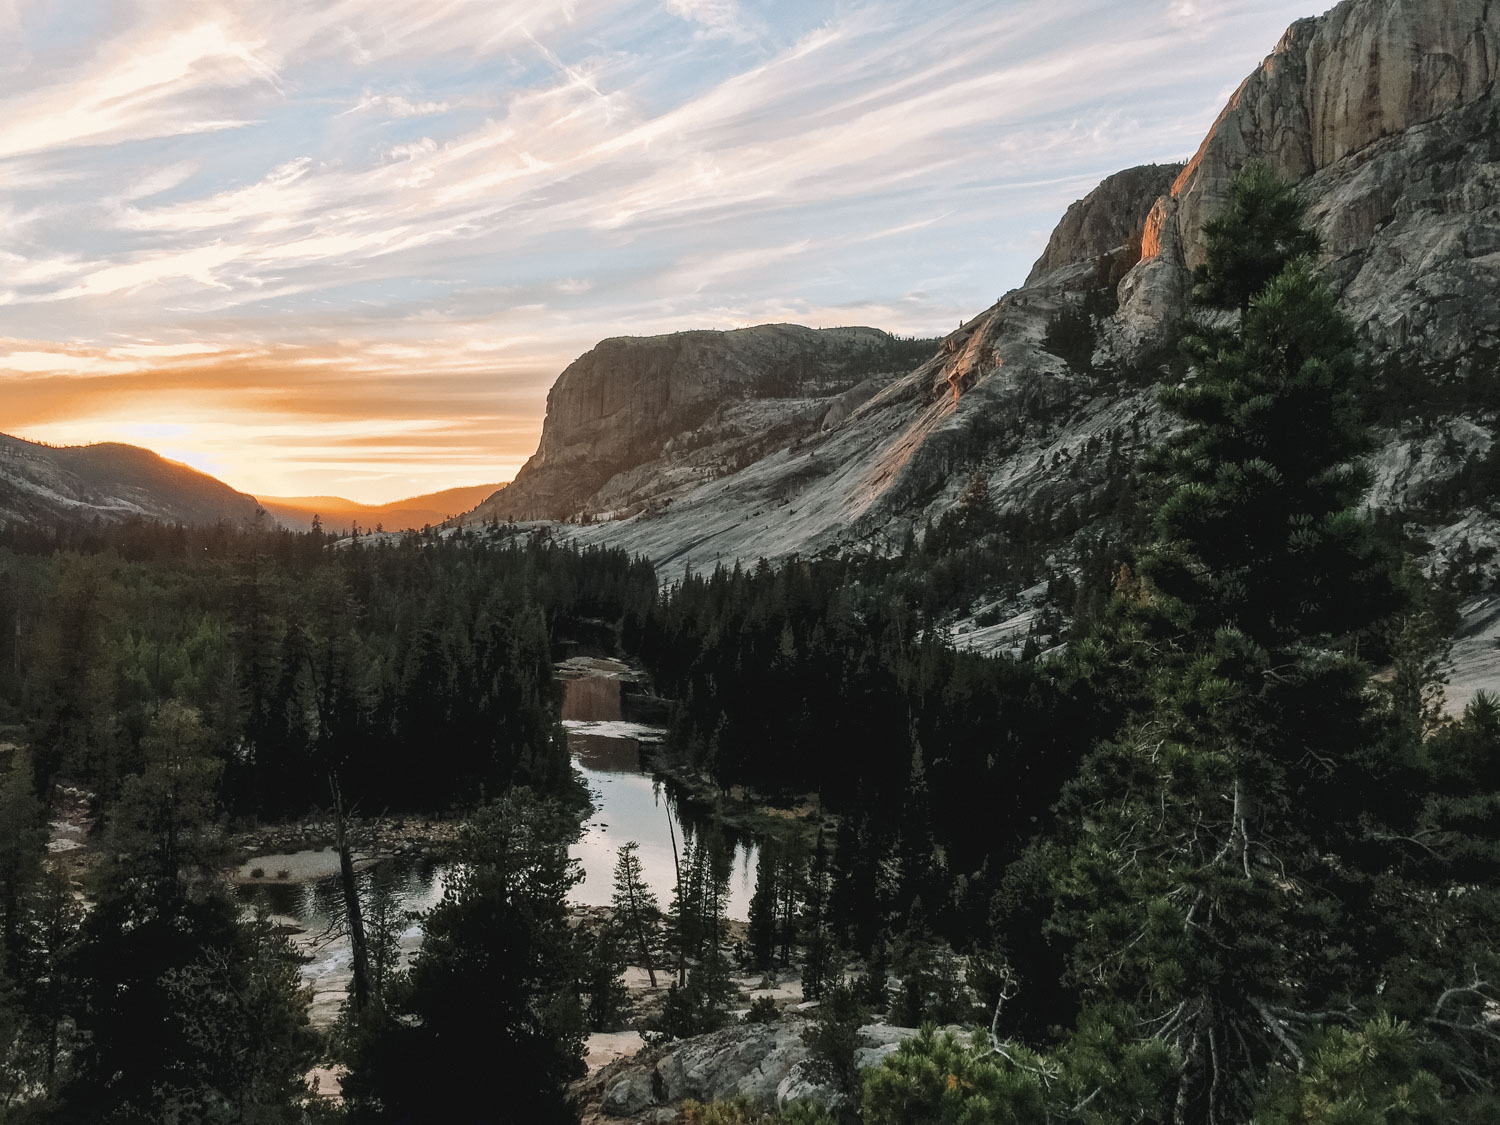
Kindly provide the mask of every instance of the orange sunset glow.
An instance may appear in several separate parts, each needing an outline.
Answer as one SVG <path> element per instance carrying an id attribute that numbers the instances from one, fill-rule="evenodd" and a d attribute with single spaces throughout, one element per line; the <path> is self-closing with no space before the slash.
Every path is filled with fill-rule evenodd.
<path id="1" fill-rule="evenodd" d="M 65 4 L 0 2 L 0 40 L 20 45 L 0 69 L 0 432 L 57 445 L 116 440 L 148 447 L 258 495 L 337 495 L 367 503 L 511 477 L 536 447 L 551 381 L 600 338 L 783 321 L 938 334 L 1022 279 L 1064 206 L 1117 166 L 1186 155 L 1224 97 L 1223 75 L 1239 73 L 1300 7 L 1288 2 L 1104 6 L 1080 0 L 930 6 L 894 0 L 780 6 L 723 0 L 396 3 L 392 1 Z"/>

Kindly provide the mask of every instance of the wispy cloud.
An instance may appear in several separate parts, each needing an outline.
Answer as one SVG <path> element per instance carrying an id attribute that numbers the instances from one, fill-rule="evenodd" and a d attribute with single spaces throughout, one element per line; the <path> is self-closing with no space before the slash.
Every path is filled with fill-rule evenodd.
<path id="1" fill-rule="evenodd" d="M 146 32 L 59 82 L 0 100 L 0 157 L 85 144 L 110 144 L 235 128 L 245 122 L 194 96 L 203 91 L 243 86 L 253 82 L 276 83 L 275 69 L 258 56 L 261 43 L 242 40 L 222 24 L 207 21 L 161 33 Z"/>
<path id="2" fill-rule="evenodd" d="M 1083 0 L 813 2 L 784 8 L 727 0 L 434 0 L 222 1 L 207 6 L 95 0 L 94 40 L 56 38 L 54 0 L 19 6 L 0 0 L 0 25 L 20 41 L 0 97 L 0 332 L 1 430 L 128 438 L 130 417 L 192 416 L 221 465 L 283 493 L 338 490 L 338 469 L 316 455 L 316 429 L 348 421 L 373 452 L 349 481 L 369 483 L 379 456 L 423 457 L 434 484 L 446 463 L 516 465 L 534 446 L 547 385 L 561 367 L 602 336 L 780 319 L 857 320 L 904 332 L 941 331 L 1022 278 L 1062 209 L 1110 170 L 1192 153 L 1220 93 L 1256 63 L 1306 0 L 1161 0 L 1150 6 Z M 416 415 L 446 421 L 448 443 L 385 440 Z"/>
<path id="3" fill-rule="evenodd" d="M 455 102 L 443 100 L 414 101 L 400 94 L 365 95 L 345 113 L 376 112 L 399 118 L 429 116 L 447 113 L 454 108 Z"/>
<path id="4" fill-rule="evenodd" d="M 676 15 L 697 25 L 702 35 L 712 38 L 723 38 L 738 42 L 747 42 L 757 38 L 764 33 L 762 25 L 744 12 L 737 0 L 669 0 L 668 6 Z"/>

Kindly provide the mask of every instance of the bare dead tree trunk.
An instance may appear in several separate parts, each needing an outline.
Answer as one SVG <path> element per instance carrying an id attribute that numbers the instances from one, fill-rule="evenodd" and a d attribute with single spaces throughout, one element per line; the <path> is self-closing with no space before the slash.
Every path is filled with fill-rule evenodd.
<path id="1" fill-rule="evenodd" d="M 682 876 L 670 806 L 666 808 L 668 817 L 669 833 L 673 853 L 676 894 L 679 908 L 678 912 L 679 932 L 685 916 L 685 900 L 683 895 Z M 678 937 L 678 960 L 677 971 L 679 987 L 686 986 L 684 936 L 680 931 Z"/>
<path id="2" fill-rule="evenodd" d="M 636 899 L 636 882 L 632 879 L 627 886 L 632 922 L 636 932 L 640 954 L 649 979 L 650 985 L 653 989 L 657 987 L 656 975 L 639 909 Z"/>
<path id="3" fill-rule="evenodd" d="M 330 785 L 334 803 L 336 842 L 340 865 L 340 877 L 351 943 L 354 990 L 353 1006 L 356 1018 L 366 1010 L 370 996 L 370 968 L 367 943 L 351 851 L 347 836 L 346 814 L 336 773 L 330 773 Z"/>

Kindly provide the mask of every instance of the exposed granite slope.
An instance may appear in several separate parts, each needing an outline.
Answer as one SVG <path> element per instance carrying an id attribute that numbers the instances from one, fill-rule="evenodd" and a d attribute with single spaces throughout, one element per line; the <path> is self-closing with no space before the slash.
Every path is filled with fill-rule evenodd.
<path id="1" fill-rule="evenodd" d="M 1251 159 L 1267 161 L 1296 182 L 1325 244 L 1321 265 L 1367 343 L 1373 363 L 1418 403 L 1408 418 L 1386 412 L 1385 447 L 1372 458 L 1371 506 L 1403 513 L 1432 547 L 1434 565 L 1500 544 L 1500 497 L 1471 497 L 1455 511 L 1450 484 L 1493 443 L 1500 420 L 1489 397 L 1460 392 L 1495 381 L 1500 350 L 1500 207 L 1500 4 L 1490 0 L 1346 0 L 1321 18 L 1299 21 L 1232 99 L 1187 167 L 1147 166 L 1113 176 L 1066 213 L 1026 284 L 945 338 L 937 355 L 908 373 L 881 373 L 828 397 L 759 397 L 743 390 L 758 378 L 705 340 L 695 342 L 694 363 L 723 365 L 723 373 L 693 372 L 679 410 L 675 366 L 650 369 L 669 392 L 647 391 L 634 374 L 621 380 L 639 406 L 582 386 L 604 372 L 581 361 L 560 379 L 541 447 L 511 499 L 589 494 L 592 523 L 568 534 L 644 553 L 674 579 L 684 567 L 863 546 L 886 550 L 949 509 L 976 475 L 985 478 L 997 508 L 1055 510 L 1093 495 L 1169 423 L 1155 404 L 1160 364 L 1188 304 L 1192 268 L 1203 259 L 1203 224 L 1220 207 L 1232 177 Z M 793 348 L 809 331 L 776 326 L 774 348 Z M 539 502 L 510 505 L 511 514 L 569 514 Z M 1054 337 L 1065 320 L 1082 340 L 1065 347 Z M 629 467 L 606 461 L 634 441 Z M 1068 545 L 1059 541 L 1055 560 L 1066 566 Z M 1500 581 L 1493 556 L 1487 581 Z"/>
<path id="2" fill-rule="evenodd" d="M 605 340 L 568 367 L 550 390 L 540 446 L 509 487 L 489 499 L 477 514 L 514 518 L 561 518 L 621 501 L 627 507 L 638 491 L 626 482 L 602 497 L 596 495 L 618 476 L 642 468 L 665 454 L 686 452 L 682 438 L 712 422 L 732 429 L 738 421 L 752 435 L 789 422 L 804 430 L 816 429 L 816 408 L 806 401 L 850 388 L 838 373 L 861 353 L 879 349 L 891 341 L 885 332 L 867 328 L 810 329 L 795 325 L 765 325 L 727 332 L 693 331 L 646 338 L 623 337 Z M 764 409 L 741 418 L 724 418 L 734 406 L 760 402 Z"/>

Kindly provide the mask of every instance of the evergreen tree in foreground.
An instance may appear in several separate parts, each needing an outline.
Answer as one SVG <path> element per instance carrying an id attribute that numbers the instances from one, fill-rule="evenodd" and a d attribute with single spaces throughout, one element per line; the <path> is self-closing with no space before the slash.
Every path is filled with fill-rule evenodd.
<path id="1" fill-rule="evenodd" d="M 1373 714 L 1368 669 L 1357 656 L 1357 638 L 1401 607 L 1393 563 L 1357 506 L 1367 481 L 1355 461 L 1371 444 L 1359 410 L 1360 366 L 1351 329 L 1305 251 L 1317 243 L 1297 226 L 1293 190 L 1255 167 L 1236 181 L 1226 214 L 1208 228 L 1208 264 L 1200 275 L 1199 298 L 1244 310 L 1237 330 L 1205 332 L 1190 344 L 1198 366 L 1188 381 L 1163 393 L 1163 405 L 1187 424 L 1157 456 L 1163 498 L 1156 515 L 1156 541 L 1141 563 L 1143 581 L 1124 590 L 1138 629 L 1132 659 L 1149 671 L 1149 702 L 1136 721 L 1092 755 L 1064 802 L 1075 838 L 1056 853 L 1054 928 L 1072 943 L 1071 979 L 1090 1006 L 1125 1004 L 1135 1017 L 1128 1036 L 1169 1046 L 1175 1061 L 1155 1112 L 1177 1123 L 1240 1120 L 1271 1068 L 1300 1065 L 1309 1040 L 1335 1013 L 1349 1011 L 1374 982 L 1382 941 L 1374 894 L 1381 860 L 1369 837 L 1403 779 Z"/>
<path id="2" fill-rule="evenodd" d="M 317 1055 L 317 1039 L 307 1024 L 308 995 L 301 991 L 296 960 L 286 940 L 263 921 L 247 926 L 219 878 L 226 852 L 213 815 L 219 764 L 204 753 L 205 733 L 197 713 L 176 702 L 165 705 L 144 742 L 145 771 L 127 778 L 113 809 L 96 901 L 84 924 L 81 943 L 66 970 L 77 978 L 76 1021 L 82 1046 L 74 1062 L 76 1072 L 62 1091 L 57 1121 L 123 1122 L 292 1123 L 299 1121 L 309 1095 L 302 1079 Z"/>
<path id="3" fill-rule="evenodd" d="M 1460 721 L 1432 726 L 1411 712 L 1429 684 L 1376 685 L 1361 658 L 1404 605 L 1394 564 L 1357 508 L 1365 481 L 1355 462 L 1368 445 L 1357 402 L 1360 374 L 1352 332 L 1305 256 L 1289 188 L 1254 170 L 1236 183 L 1230 213 L 1212 229 L 1203 298 L 1243 312 L 1237 327 L 1199 332 L 1194 376 L 1162 398 L 1187 426 L 1158 452 L 1156 536 L 1136 575 L 1122 571 L 1108 627 L 1075 647 L 1075 665 L 1130 716 L 1116 736 L 1093 749 L 1060 806 L 1058 828 L 1032 859 L 1048 890 L 1027 870 L 1011 869 L 994 977 L 1000 985 L 990 1031 L 967 1042 L 926 1031 L 865 1077 L 865 1125 L 960 1122 L 1216 1125 L 1472 1125 L 1497 1119 L 1500 892 L 1500 704 L 1481 696 Z M 1019 925 L 1048 897 L 1053 908 L 1045 936 L 1058 947 L 1082 1010 L 1074 1029 L 1046 1053 L 1001 1037 L 1003 1028 L 1026 1026 L 1003 1009 L 1040 1002 L 1017 988 L 1015 971 L 1038 973 L 1032 962 L 1004 963 Z"/>
<path id="4" fill-rule="evenodd" d="M 1291 260 L 1316 255 L 1321 247 L 1319 237 L 1304 225 L 1302 207 L 1295 185 L 1285 181 L 1267 164 L 1256 162 L 1247 166 L 1231 185 L 1226 207 L 1203 227 L 1208 260 L 1195 271 L 1194 299 L 1204 305 L 1247 312 L 1251 303 Z"/>
<path id="5" fill-rule="evenodd" d="M 776 878 L 780 863 L 774 841 L 764 839 L 760 844 L 757 860 L 755 888 L 748 905 L 748 941 L 751 963 L 754 968 L 763 970 L 771 967 L 776 951 L 779 891 Z"/>
<path id="6" fill-rule="evenodd" d="M 582 876 L 566 851 L 577 830 L 576 817 L 560 806 L 518 790 L 476 812 L 462 830 L 456 863 L 441 902 L 424 918 L 425 942 L 407 980 L 386 990 L 386 1018 L 360 1030 L 343 1088 L 353 1121 L 448 1125 L 560 1125 L 574 1119 L 563 1092 L 566 1082 L 582 1073 L 583 1018 L 578 1001 L 575 944 L 567 923 L 566 897 Z"/>

